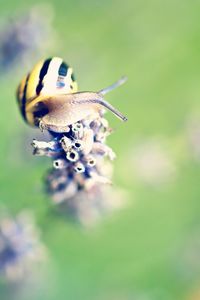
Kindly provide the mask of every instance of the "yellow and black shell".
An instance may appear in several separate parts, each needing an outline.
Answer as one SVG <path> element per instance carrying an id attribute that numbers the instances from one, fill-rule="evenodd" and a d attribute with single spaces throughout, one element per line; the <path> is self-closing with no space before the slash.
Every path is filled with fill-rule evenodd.
<path id="1" fill-rule="evenodd" d="M 24 77 L 19 85 L 17 92 L 17 99 L 20 110 L 23 117 L 26 122 L 33 126 L 38 126 L 38 120 L 46 114 L 48 113 L 47 108 L 41 106 L 43 105 L 41 101 L 42 98 L 48 96 L 66 94 L 72 93 L 76 93 L 78 88 L 77 83 L 74 78 L 73 69 L 64 62 L 62 58 L 57 57 L 53 57 L 45 60 L 42 60 L 37 63 L 29 74 Z M 34 112 L 29 113 L 29 108 L 33 101 L 37 103 L 38 101 L 38 108 Z"/>

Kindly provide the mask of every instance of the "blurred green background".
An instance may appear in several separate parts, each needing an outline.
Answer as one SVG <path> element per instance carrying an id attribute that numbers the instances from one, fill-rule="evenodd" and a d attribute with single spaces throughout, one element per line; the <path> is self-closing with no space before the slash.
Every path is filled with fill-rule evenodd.
<path id="1" fill-rule="evenodd" d="M 193 154 L 195 142 L 191 145 L 188 136 L 187 122 L 193 113 L 200 110 L 199 98 L 200 92 L 200 1 L 173 0 L 165 1 L 152 0 L 112 1 L 48 1 L 54 13 L 52 26 L 56 37 L 55 45 L 43 51 L 44 58 L 54 55 L 63 57 L 74 69 L 81 90 L 96 90 L 106 86 L 123 75 L 128 75 L 128 83 L 107 96 L 107 99 L 128 116 L 128 123 L 122 123 L 108 112 L 107 117 L 115 131 L 109 138 L 109 144 L 117 153 L 114 175 L 114 186 L 121 187 L 128 192 L 128 204 L 122 209 L 105 218 L 91 229 L 85 229 L 55 214 L 49 198 L 44 194 L 42 177 L 51 163 L 49 159 L 44 159 L 32 156 L 31 142 L 38 132 L 24 124 L 17 107 L 15 99 L 15 90 L 22 76 L 28 71 L 27 67 L 22 68 L 20 63 L 0 76 L 1 105 L 0 116 L 0 200 L 2 205 L 15 214 L 25 207 L 34 211 L 43 238 L 53 262 L 52 273 L 46 280 L 43 287 L 36 287 L 28 292 L 28 299 L 127 300 L 131 299 L 144 300 L 155 300 L 200 299 L 200 164 Z M 159 184 L 159 177 L 163 175 L 158 172 L 153 182 L 144 180 L 142 176 L 137 176 L 137 168 L 134 168 L 134 148 L 140 141 L 144 142 L 153 137 L 159 142 L 164 140 L 164 149 L 172 158 L 175 176 Z M 20 16 L 40 2 L 39 1 L 0 1 L 0 12 L 1 24 L 13 16 Z M 0 299 L 13 298 L 2 284 Z M 37 53 L 27 64 L 31 67 L 38 59 Z M 195 134 L 196 141 L 198 145 L 198 134 Z"/>

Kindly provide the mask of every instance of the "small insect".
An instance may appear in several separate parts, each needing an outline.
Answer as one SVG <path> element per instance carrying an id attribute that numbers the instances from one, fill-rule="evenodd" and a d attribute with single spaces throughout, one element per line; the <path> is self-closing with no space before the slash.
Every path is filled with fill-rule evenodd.
<path id="1" fill-rule="evenodd" d="M 17 90 L 17 100 L 22 115 L 25 121 L 30 125 L 56 132 L 65 132 L 69 130 L 68 126 L 81 120 L 87 117 L 93 117 L 100 113 L 103 108 L 106 108 L 122 120 L 125 121 L 128 119 L 104 99 L 104 95 L 122 84 L 127 80 L 124 76 L 112 85 L 97 92 L 78 92 L 78 87 L 73 73 L 73 69 L 69 66 L 59 57 L 48 58 L 48 59 L 39 61 L 28 75 L 23 78 Z"/>

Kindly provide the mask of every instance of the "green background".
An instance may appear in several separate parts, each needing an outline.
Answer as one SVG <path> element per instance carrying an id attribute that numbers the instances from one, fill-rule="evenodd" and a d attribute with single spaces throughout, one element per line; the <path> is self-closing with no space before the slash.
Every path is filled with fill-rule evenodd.
<path id="1" fill-rule="evenodd" d="M 34 212 L 44 243 L 48 248 L 51 259 L 51 274 L 45 278 L 44 286 L 36 286 L 18 298 L 25 299 L 130 300 L 155 300 L 200 299 L 192 295 L 197 293 L 200 281 L 199 254 L 195 256 L 191 263 L 185 262 L 182 254 L 193 237 L 190 256 L 196 251 L 200 237 L 200 188 L 199 184 L 200 164 L 193 159 L 187 146 L 185 124 L 191 112 L 199 110 L 200 79 L 200 1 L 173 0 L 165 1 L 151 0 L 117 1 L 77 1 L 50 1 L 54 10 L 53 28 L 59 38 L 53 48 L 45 50 L 45 58 L 53 55 L 62 56 L 74 69 L 81 90 L 94 90 L 105 87 L 124 74 L 128 76 L 128 83 L 106 97 L 128 117 L 128 123 L 122 123 L 108 112 L 107 116 L 115 132 L 109 139 L 109 144 L 118 154 L 115 162 L 114 185 L 126 189 L 129 194 L 128 206 L 104 219 L 95 228 L 85 229 L 55 214 L 49 198 L 44 194 L 42 177 L 51 163 L 49 159 L 32 156 L 30 142 L 37 132 L 23 123 L 15 101 L 15 90 L 22 76 L 27 72 L 18 65 L 18 69 L 0 76 L 0 129 L 0 202 L 14 214 L 27 207 Z M 130 161 L 133 144 L 140 136 L 144 139 L 153 136 L 163 136 L 168 140 L 177 168 L 177 177 L 172 182 L 157 188 L 152 187 L 134 177 Z M 22 13 L 34 6 L 38 1 L 19 1 L 0 1 L 0 18 L 5 21 L 11 16 Z M 0 299 L 8 299 L 14 297 L 10 291 L 2 284 Z M 30 66 L 38 60 L 32 59 Z"/>

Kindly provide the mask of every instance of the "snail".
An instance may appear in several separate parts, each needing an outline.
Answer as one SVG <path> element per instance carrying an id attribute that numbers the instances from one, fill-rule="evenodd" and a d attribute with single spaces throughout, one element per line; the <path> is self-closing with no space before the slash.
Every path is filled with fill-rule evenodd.
<path id="1" fill-rule="evenodd" d="M 128 120 L 125 116 L 104 99 L 104 95 L 121 85 L 126 81 L 126 77 L 123 77 L 113 84 L 96 92 L 87 91 L 83 92 L 78 92 L 78 87 L 73 73 L 73 69 L 64 62 L 62 58 L 54 57 L 39 61 L 28 75 L 24 77 L 19 85 L 17 92 L 17 99 L 20 111 L 24 119 L 29 125 L 55 132 L 67 132 L 69 128 L 68 126 L 88 117 L 92 117 L 98 115 L 104 107 L 106 108 L 123 121 Z"/>

